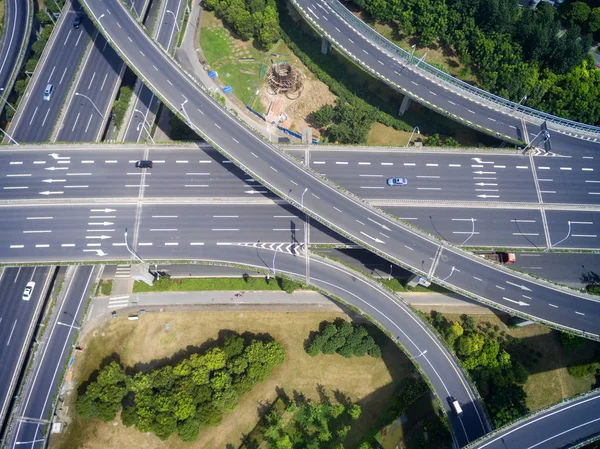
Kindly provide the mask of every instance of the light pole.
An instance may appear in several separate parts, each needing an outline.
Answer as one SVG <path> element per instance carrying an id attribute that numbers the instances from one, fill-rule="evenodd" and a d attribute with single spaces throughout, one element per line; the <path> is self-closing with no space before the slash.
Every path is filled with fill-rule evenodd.
<path id="1" fill-rule="evenodd" d="M 416 44 L 415 44 L 411 46 L 412 50 L 410 58 L 410 63 L 412 63 L 414 54 L 416 49 Z"/>
<path id="2" fill-rule="evenodd" d="M 419 64 L 424 61 L 426 57 L 428 52 L 426 52 L 421 59 L 419 59 L 415 65 L 417 68 Z"/>
<path id="3" fill-rule="evenodd" d="M 83 94 L 76 92 L 75 91 L 75 96 L 80 96 L 85 98 L 91 103 L 94 108 L 103 119 L 105 118 L 103 114 L 100 111 L 92 100 L 87 96 Z"/>
<path id="4" fill-rule="evenodd" d="M 0 131 L 6 135 L 9 139 L 17 145 L 19 145 L 19 143 L 10 136 L 4 129 L 0 128 Z"/>
<path id="5" fill-rule="evenodd" d="M 145 123 L 149 128 L 150 126 L 150 124 L 148 120 L 147 119 L 146 115 L 140 110 L 136 108 L 134 108 L 134 112 L 135 112 L 139 113 L 142 117 Z"/>
<path id="6" fill-rule="evenodd" d="M 415 126 L 412 131 L 408 141 L 404 148 L 406 148 L 408 147 L 411 141 L 415 131 L 416 129 L 418 135 L 419 133 L 420 135 L 420 131 L 418 127 L 418 126 Z"/>
<path id="7" fill-rule="evenodd" d="M 446 281 L 454 272 L 455 271 L 459 271 L 457 270 L 456 270 L 454 266 L 452 266 L 451 271 L 449 275 L 443 279 L 442 278 L 442 282 Z"/>
<path id="8" fill-rule="evenodd" d="M 414 357 L 413 356 L 413 360 L 419 357 L 424 356 L 427 352 L 427 350 L 422 351 L 419 355 L 418 355 Z"/>
<path id="9" fill-rule="evenodd" d="M 9 103 L 7 99 L 2 96 L 1 98 L 5 103 L 7 105 L 16 113 L 16 111 L 14 107 Z M 0 92 L 1 94 L 4 90 L 4 88 L 0 88 Z"/>
<path id="10" fill-rule="evenodd" d="M 308 190 L 308 188 L 305 188 L 305 189 L 302 194 L 301 197 L 301 208 L 304 208 L 303 203 L 303 199 L 305 194 Z"/>
<path id="11" fill-rule="evenodd" d="M 275 249 L 275 250 L 272 262 L 272 267 L 273 275 L 276 276 L 275 263 L 275 261 L 277 253 L 277 249 Z"/>
<path id="12" fill-rule="evenodd" d="M 523 101 L 527 99 L 529 97 L 526 95 L 524 95 L 519 102 L 515 105 L 514 109 L 515 109 L 520 105 L 521 105 Z"/>
<path id="13" fill-rule="evenodd" d="M 176 28 L 179 33 L 180 31 L 180 29 L 177 23 L 177 18 L 174 12 L 170 10 L 167 9 L 166 12 L 172 14 L 174 18 L 174 23 Z"/>
<path id="14" fill-rule="evenodd" d="M 135 9 L 135 1 L 132 2 L 131 11 L 134 12 L 137 17 L 137 19 L 139 19 L 139 15 Z"/>
<path id="15" fill-rule="evenodd" d="M 388 277 L 388 281 L 391 281 L 392 277 L 392 272 L 393 266 L 394 265 L 390 264 L 390 272 Z"/>
<path id="16" fill-rule="evenodd" d="M 126 247 L 130 254 L 136 258 L 143 264 L 144 264 L 144 262 L 141 258 L 141 257 L 136 254 L 130 247 L 128 243 L 127 234 L 127 229 L 125 229 L 124 236 L 125 243 Z"/>
<path id="17" fill-rule="evenodd" d="M 138 127 L 137 125 L 136 131 L 140 132 L 140 127 L 144 129 L 148 135 L 153 144 L 156 144 L 149 131 L 143 122 L 139 122 Z"/>
<path id="18" fill-rule="evenodd" d="M 461 246 L 465 244 L 474 234 L 475 230 L 475 219 L 473 218 L 471 218 L 472 226 L 472 231 L 470 235 L 465 239 L 461 245 Z"/>

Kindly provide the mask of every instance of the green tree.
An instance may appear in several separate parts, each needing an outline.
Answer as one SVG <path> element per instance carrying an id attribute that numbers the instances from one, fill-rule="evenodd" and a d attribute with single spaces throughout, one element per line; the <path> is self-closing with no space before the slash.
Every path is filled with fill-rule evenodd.
<path id="1" fill-rule="evenodd" d="M 585 378 L 592 375 L 596 373 L 597 367 L 597 363 L 586 363 L 588 364 L 574 365 L 567 367 L 569 375 L 579 378 Z"/>
<path id="2" fill-rule="evenodd" d="M 200 428 L 200 422 L 195 419 L 188 419 L 178 423 L 177 427 L 177 431 L 181 440 L 185 442 L 191 442 L 196 440 L 199 434 Z"/>
<path id="3" fill-rule="evenodd" d="M 567 20 L 573 25 L 583 25 L 587 21 L 589 17 L 591 12 L 591 8 L 586 3 L 582 2 L 574 2 L 569 5 L 570 6 L 569 10 L 566 15 Z"/>
<path id="4" fill-rule="evenodd" d="M 424 145 L 426 146 L 437 147 L 441 147 L 442 143 L 439 134 L 436 133 L 428 137 L 424 140 Z"/>
<path id="5" fill-rule="evenodd" d="M 265 9 L 263 14 L 261 28 L 257 30 L 258 34 L 257 39 L 261 46 L 266 49 L 276 42 L 279 38 L 279 20 L 277 12 L 275 8 L 271 6 L 267 6 Z"/>
<path id="6" fill-rule="evenodd" d="M 585 340 L 583 338 L 569 333 L 561 332 L 559 336 L 561 344 L 567 349 L 574 350 L 582 348 L 585 346 Z"/>
<path id="7" fill-rule="evenodd" d="M 323 128 L 329 125 L 333 120 L 335 116 L 335 111 L 333 106 L 326 104 L 316 111 L 312 113 L 311 118 L 314 125 L 318 128 Z"/>

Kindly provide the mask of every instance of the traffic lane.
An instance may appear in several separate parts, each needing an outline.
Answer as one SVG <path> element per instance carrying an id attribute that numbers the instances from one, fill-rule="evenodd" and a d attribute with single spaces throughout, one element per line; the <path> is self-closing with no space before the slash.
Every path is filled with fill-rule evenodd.
<path id="1" fill-rule="evenodd" d="M 450 419 L 461 446 L 486 433 L 483 423 L 483 414 L 475 404 L 475 398 L 471 391 L 465 378 L 443 344 L 434 337 L 426 326 L 422 324 L 410 309 L 386 290 L 373 284 L 367 283 L 343 266 L 333 266 L 325 261 L 311 258 L 310 273 L 311 284 L 315 285 L 360 309 L 376 320 L 396 337 L 408 352 L 415 362 L 419 364 L 432 384 L 447 413 L 451 413 L 445 399 L 450 395 L 454 396 L 465 406 L 462 421 L 451 415 Z M 274 251 L 266 249 L 224 247 L 202 254 L 201 259 L 236 262 L 271 270 Z M 303 277 L 306 269 L 305 258 L 278 251 L 275 263 L 275 271 Z"/>
<path id="2" fill-rule="evenodd" d="M 600 409 L 598 405 L 600 394 L 596 394 L 563 404 L 558 409 L 553 408 L 539 415 L 534 416 L 504 430 L 474 446 L 477 449 L 519 449 L 524 448 L 557 449 L 571 447 L 574 442 L 586 441 L 591 437 L 600 433 Z"/>
<path id="3" fill-rule="evenodd" d="M 4 199 L 38 199 L 46 197 L 58 198 L 69 197 L 82 198 L 99 195 L 107 197 L 117 197 L 138 196 L 144 170 L 135 167 L 135 162 L 143 158 L 144 150 L 129 151 L 125 157 L 117 151 L 103 152 L 100 159 L 93 153 L 63 151 L 44 156 L 33 153 L 24 153 L 10 157 L 1 158 L 9 161 L 6 166 L 0 160 L 0 166 L 6 167 L 5 175 L 0 176 L 0 188 Z M 147 172 L 147 179 L 151 178 L 151 172 Z"/>
<path id="4" fill-rule="evenodd" d="M 0 327 L 0 363 L 0 410 L 4 410 L 10 401 L 9 390 L 12 380 L 18 373 L 18 365 L 22 352 L 26 350 L 29 343 L 26 339 L 29 329 L 32 324 L 32 319 L 39 302 L 49 271 L 49 267 L 24 267 L 20 268 L 7 268 L 0 284 L 0 316 L 2 325 Z M 30 301 L 24 301 L 22 298 L 25 287 L 30 280 L 36 283 Z"/>
<path id="5" fill-rule="evenodd" d="M 151 179 L 147 179 L 144 195 L 148 197 L 183 196 L 197 197 L 252 196 L 265 196 L 271 198 L 275 196 L 266 188 L 261 185 L 253 178 L 234 165 L 231 161 L 214 150 L 210 151 L 197 150 L 187 151 L 169 151 L 151 150 L 149 156 L 153 162 L 153 168 L 147 172 L 152 174 Z"/>
<path id="6" fill-rule="evenodd" d="M 399 197 L 413 199 L 454 199 L 475 201 L 490 198 L 496 201 L 519 201 L 538 202 L 533 176 L 528 161 L 518 156 L 491 155 L 487 157 L 472 157 L 472 155 L 442 154 L 386 153 L 364 154 L 331 152 L 323 154 L 321 151 L 311 154 L 311 167 L 362 197 L 373 198 L 392 198 Z M 387 178 L 400 177 L 408 179 L 408 184 L 400 188 L 387 186 Z"/>
<path id="7" fill-rule="evenodd" d="M 513 267 L 518 269 L 552 281 L 571 286 L 575 288 L 584 288 L 587 284 L 600 284 L 600 259 L 597 254 L 585 253 L 574 253 L 548 252 L 546 253 L 516 253 L 516 261 Z"/>
<path id="8" fill-rule="evenodd" d="M 486 246 L 493 247 L 522 247 L 545 248 L 546 244 L 541 214 L 538 210 L 524 209 L 493 209 L 444 207 L 381 207 L 387 212 L 437 237 L 455 244 L 476 247 Z"/>
<path id="9" fill-rule="evenodd" d="M 392 59 L 389 55 L 370 43 L 365 36 L 351 28 L 346 21 L 341 19 L 330 7 L 325 1 L 313 4 L 304 0 L 297 3 L 303 8 L 311 19 L 315 19 L 319 26 L 326 30 L 328 34 L 357 59 L 382 76 L 394 82 L 421 99 L 437 105 L 448 112 L 456 114 L 471 122 L 511 137 L 515 139 L 519 138 L 518 130 L 521 126 L 519 119 L 502 114 L 497 111 L 486 108 L 474 101 L 470 101 L 450 91 L 440 88 L 439 84 L 423 76 L 412 67 L 406 66 L 404 62 Z"/>
<path id="10" fill-rule="evenodd" d="M 35 84 L 30 91 L 31 98 L 26 105 L 21 114 L 22 115 L 12 133 L 12 137 L 19 142 L 42 142 L 48 140 L 58 116 L 76 70 L 87 45 L 89 37 L 95 32 L 94 24 L 84 16 L 80 29 L 74 29 L 73 22 L 78 13 L 70 9 L 53 46 L 49 52 L 44 66 L 37 69 L 42 71 Z M 55 90 L 49 102 L 43 99 L 44 91 L 48 83 L 53 84 Z"/>
<path id="11" fill-rule="evenodd" d="M 558 154 L 571 156 L 575 158 L 581 158 L 589 160 L 598 159 L 598 152 L 600 149 L 600 139 L 595 141 L 594 139 L 588 140 L 585 138 L 581 139 L 574 136 L 555 131 L 550 130 L 551 134 L 551 138 L 552 152 Z"/>
<path id="12" fill-rule="evenodd" d="M 516 277 L 499 269 L 491 268 L 477 261 L 461 257 L 445 247 L 435 271 L 435 277 L 453 286 L 459 285 L 473 294 L 498 305 L 503 308 L 529 314 L 536 318 L 593 334 L 600 335 L 600 310 L 598 302 L 578 296 L 575 292 L 571 293 L 560 291 Z"/>
<path id="13" fill-rule="evenodd" d="M 98 141 L 101 137 L 101 126 L 104 122 L 104 116 L 110 112 L 108 108 L 114 99 L 113 93 L 115 86 L 119 79 L 123 64 L 119 57 L 101 34 L 97 33 L 94 39 L 93 47 L 85 65 L 79 82 L 74 88 L 75 92 L 85 95 L 90 98 L 93 102 L 81 96 L 73 96 L 57 137 L 57 141 L 66 142 Z"/>
<path id="14" fill-rule="evenodd" d="M 593 160 L 578 158 L 541 157 L 535 159 L 537 177 L 544 202 L 553 203 L 573 203 L 596 204 L 600 196 L 600 167 Z"/>
<path id="15" fill-rule="evenodd" d="M 135 223 L 136 205 L 119 205 L 107 206 L 103 205 L 83 206 L 64 205 L 15 208 L 4 208 L 0 217 L 0 227 L 7 231 L 0 233 L 0 248 L 4 261 L 17 262 L 68 260 L 86 260 L 101 253 L 114 252 L 115 248 L 122 245 L 124 250 L 124 229 L 133 229 Z"/>
<path id="16" fill-rule="evenodd" d="M 155 40 L 164 48 L 170 52 L 175 44 L 175 39 L 177 30 L 185 9 L 185 2 L 182 0 L 167 0 L 166 4 L 161 13 L 160 24 Z"/>
<path id="17" fill-rule="evenodd" d="M 27 26 L 29 11 L 29 2 L 21 2 L 17 0 L 10 0 L 5 3 L 5 13 L 4 22 L 8 24 L 7 31 L 3 33 L 0 39 L 0 88 L 6 89 L 19 57 L 20 50 L 25 38 L 25 33 Z"/>
<path id="18" fill-rule="evenodd" d="M 306 243 L 306 231 L 305 215 L 289 205 L 270 204 L 266 205 L 252 204 L 219 204 L 215 205 L 147 205 L 143 206 L 138 242 L 151 242 L 155 245 L 179 247 L 198 240 L 203 243 L 210 244 L 227 242 L 232 243 Z M 314 220 L 310 220 L 310 244 L 321 244 L 350 243 Z"/>
<path id="19" fill-rule="evenodd" d="M 600 211 L 570 211 L 546 210 L 551 247 L 556 249 L 581 248 L 595 249 L 600 247 Z"/>
<path id="20" fill-rule="evenodd" d="M 33 383 L 26 397 L 23 412 L 24 417 L 37 420 L 41 420 L 45 418 L 52 407 L 52 401 L 57 390 L 62 382 L 62 367 L 66 364 L 72 347 L 75 343 L 75 336 L 80 325 L 86 301 L 93 283 L 94 266 L 77 267 L 65 292 L 65 299 L 53 323 L 47 343 L 44 347 L 39 364 L 33 376 Z M 43 439 L 39 437 L 45 434 L 47 424 L 24 423 L 19 420 L 14 447 L 20 447 L 27 442 L 35 442 L 32 447 L 43 447 Z"/>

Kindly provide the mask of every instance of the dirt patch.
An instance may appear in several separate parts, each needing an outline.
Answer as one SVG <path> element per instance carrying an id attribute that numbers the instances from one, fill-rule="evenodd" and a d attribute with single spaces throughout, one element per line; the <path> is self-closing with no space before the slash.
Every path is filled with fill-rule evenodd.
<path id="1" fill-rule="evenodd" d="M 411 132 L 399 131 L 391 127 L 386 126 L 378 122 L 374 122 L 369 132 L 367 139 L 367 144 L 371 145 L 398 146 L 405 146 L 411 136 Z M 410 141 L 414 143 L 416 139 L 423 138 L 423 136 L 415 132 Z"/>
<path id="2" fill-rule="evenodd" d="M 235 312 L 169 313 L 146 313 L 140 321 L 132 322 L 122 318 L 110 320 L 87 334 L 81 343 L 87 350 L 79 355 L 73 366 L 73 375 L 78 382 L 87 379 L 104 357 L 116 352 L 125 366 L 133 366 L 137 363 L 161 365 L 160 358 L 167 358 L 180 351 L 218 337 L 220 330 L 226 329 L 238 332 L 268 333 L 283 344 L 287 352 L 286 362 L 273 371 L 273 375 L 242 398 L 238 407 L 233 413 L 226 414 L 220 427 L 202 429 L 199 439 L 193 443 L 183 443 L 175 436 L 166 441 L 124 427 L 117 418 L 116 424 L 97 421 L 85 421 L 74 418 L 62 435 L 52 436 L 50 443 L 51 448 L 73 448 L 98 449 L 128 447 L 143 447 L 148 449 L 185 448 L 225 448 L 229 444 L 236 448 L 259 421 L 259 410 L 276 398 L 276 388 L 283 388 L 290 396 L 294 390 L 318 400 L 317 385 L 322 385 L 328 393 L 338 389 L 360 404 L 363 409 L 360 421 L 352 433 L 352 446 L 365 433 L 388 402 L 390 394 L 410 372 L 410 361 L 388 340 L 383 340 L 383 359 L 373 359 L 369 357 L 346 359 L 340 356 L 319 355 L 313 358 L 304 353 L 303 344 L 310 332 L 316 330 L 322 321 L 347 316 L 342 313 L 330 312 Z M 70 397 L 66 404 L 72 407 L 74 398 Z"/>

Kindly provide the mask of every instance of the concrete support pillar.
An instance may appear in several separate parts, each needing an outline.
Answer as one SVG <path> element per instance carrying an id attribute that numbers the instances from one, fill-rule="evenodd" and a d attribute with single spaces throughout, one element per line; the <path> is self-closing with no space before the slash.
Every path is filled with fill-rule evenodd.
<path id="1" fill-rule="evenodd" d="M 398 112 L 398 116 L 402 116 L 408 109 L 411 103 L 411 99 L 407 96 L 404 96 Z"/>
<path id="2" fill-rule="evenodd" d="M 322 54 L 327 54 L 331 53 L 332 45 L 330 41 L 324 36 L 322 36 L 321 51 Z"/>

